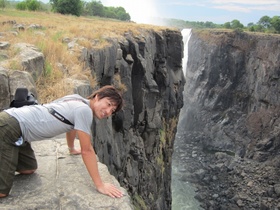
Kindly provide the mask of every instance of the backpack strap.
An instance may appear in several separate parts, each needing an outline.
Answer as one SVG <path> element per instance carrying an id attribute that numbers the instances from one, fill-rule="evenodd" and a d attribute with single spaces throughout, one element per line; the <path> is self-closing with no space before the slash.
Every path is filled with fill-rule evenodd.
<path id="1" fill-rule="evenodd" d="M 62 121 L 62 122 L 67 124 L 70 125 L 74 126 L 74 124 L 72 123 L 62 115 L 52 108 L 47 108 L 50 114 L 51 114 L 59 120 Z"/>
<path id="2" fill-rule="evenodd" d="M 59 120 L 66 124 L 74 126 L 74 124 L 72 123 L 62 115 L 54 109 L 52 108 L 48 108 L 46 107 L 48 110 L 50 114 L 51 114 Z M 60 102 L 75 101 L 80 101 L 86 104 L 87 104 L 87 103 L 80 99 L 66 99 L 68 100 L 64 100 Z"/>

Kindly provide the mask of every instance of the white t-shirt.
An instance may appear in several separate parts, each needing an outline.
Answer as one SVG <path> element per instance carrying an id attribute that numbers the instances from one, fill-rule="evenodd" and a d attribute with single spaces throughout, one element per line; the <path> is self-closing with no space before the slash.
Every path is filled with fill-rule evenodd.
<path id="1" fill-rule="evenodd" d="M 84 98 L 77 94 L 69 95 L 62 98 L 56 100 L 48 104 L 41 105 L 37 105 L 25 106 L 18 108 L 11 108 L 4 111 L 17 119 L 20 125 L 21 130 L 24 141 L 29 141 L 29 142 L 53 137 L 58 135 L 69 131 L 73 129 L 80 130 L 90 135 L 91 135 L 91 127 L 93 119 L 93 114 L 88 100 Z M 52 108 L 71 122 L 74 126 L 65 123 L 59 120 L 49 113 L 48 108 Z"/>

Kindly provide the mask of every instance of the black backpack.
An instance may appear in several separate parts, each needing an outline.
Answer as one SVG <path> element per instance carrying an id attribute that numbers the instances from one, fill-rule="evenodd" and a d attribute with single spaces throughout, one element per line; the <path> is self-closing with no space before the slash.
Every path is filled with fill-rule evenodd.
<path id="1" fill-rule="evenodd" d="M 29 92 L 27 88 L 17 88 L 15 93 L 14 100 L 10 103 L 10 107 L 13 107 L 18 108 L 27 105 L 37 105 L 38 103 L 38 102 L 33 94 Z M 73 124 L 60 114 L 52 108 L 48 108 L 49 113 L 51 114 L 59 120 L 69 125 L 75 126 Z"/>
<path id="2" fill-rule="evenodd" d="M 10 107 L 17 107 L 15 108 L 21 107 L 27 105 L 34 105 L 38 104 L 38 102 L 35 97 L 31 92 L 29 92 L 27 88 L 17 88 L 15 93 L 14 100 L 10 103 Z"/>

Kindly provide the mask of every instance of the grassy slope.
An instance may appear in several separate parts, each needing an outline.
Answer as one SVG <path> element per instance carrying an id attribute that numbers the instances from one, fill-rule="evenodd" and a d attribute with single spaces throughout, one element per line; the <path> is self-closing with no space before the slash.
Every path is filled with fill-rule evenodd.
<path id="1" fill-rule="evenodd" d="M 67 48 L 67 44 L 63 42 L 63 39 L 68 38 L 72 40 L 79 37 L 78 43 L 79 47 L 94 48 L 104 48 L 107 44 L 106 37 L 121 39 L 124 34 L 129 32 L 135 36 L 139 36 L 140 34 L 144 33 L 143 29 L 152 30 L 162 30 L 167 28 L 157 26 L 131 23 L 133 22 L 123 22 L 115 20 L 93 17 L 79 17 L 67 15 L 56 14 L 48 12 L 40 12 L 20 11 L 8 9 L 6 10 L 0 10 L 0 20 L 1 26 L 0 30 L 4 35 L 0 37 L 0 41 L 8 41 L 11 45 L 7 53 L 11 59 L 16 57 L 17 53 L 17 49 L 12 48 L 13 44 L 21 42 L 34 45 L 42 51 L 45 57 L 45 76 L 36 81 L 38 93 L 41 101 L 44 103 L 66 94 L 66 92 L 62 90 L 57 91 L 56 84 L 64 78 L 73 75 L 81 74 L 86 75 L 92 79 L 94 86 L 94 79 L 87 69 L 84 69 L 83 64 L 78 60 L 80 49 L 74 49 L 71 54 Z M 3 24 L 1 23 L 13 20 L 18 24 L 22 24 L 26 27 L 35 24 L 41 27 L 40 29 L 19 31 L 17 36 L 13 35 L 10 31 L 15 31 L 12 24 Z M 8 69 L 22 69 L 21 65 L 18 61 L 10 59 L 6 61 L 4 67 Z M 68 75 L 65 75 L 58 66 L 58 63 L 63 65 L 68 71 Z"/>

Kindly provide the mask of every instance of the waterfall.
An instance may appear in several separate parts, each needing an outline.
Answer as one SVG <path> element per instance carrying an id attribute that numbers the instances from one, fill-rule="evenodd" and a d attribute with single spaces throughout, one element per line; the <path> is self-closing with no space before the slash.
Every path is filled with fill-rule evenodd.
<path id="1" fill-rule="evenodd" d="M 182 69 L 185 77 L 186 75 L 187 66 L 188 58 L 188 43 L 191 36 L 191 29 L 184 29 L 181 31 L 182 37 L 183 35 L 184 51 L 184 56 L 182 60 Z"/>
<path id="2" fill-rule="evenodd" d="M 176 135 L 174 145 L 174 152 L 172 158 L 172 178 L 171 182 L 172 194 L 172 210 L 201 210 L 200 205 L 198 201 L 194 198 L 195 194 L 195 189 L 192 184 L 187 181 L 188 168 L 188 164 L 189 160 L 187 156 L 187 152 L 191 152 L 192 148 L 191 146 L 185 143 L 185 134 L 180 131 L 182 129 L 178 129 Z M 182 60 L 183 66 L 182 64 L 184 74 L 185 78 L 186 76 L 188 57 L 188 42 L 191 36 L 191 29 L 183 29 L 181 33 L 182 33 L 184 46 L 184 56 Z M 179 120 L 178 127 L 183 127 L 180 124 L 181 120 Z"/>

